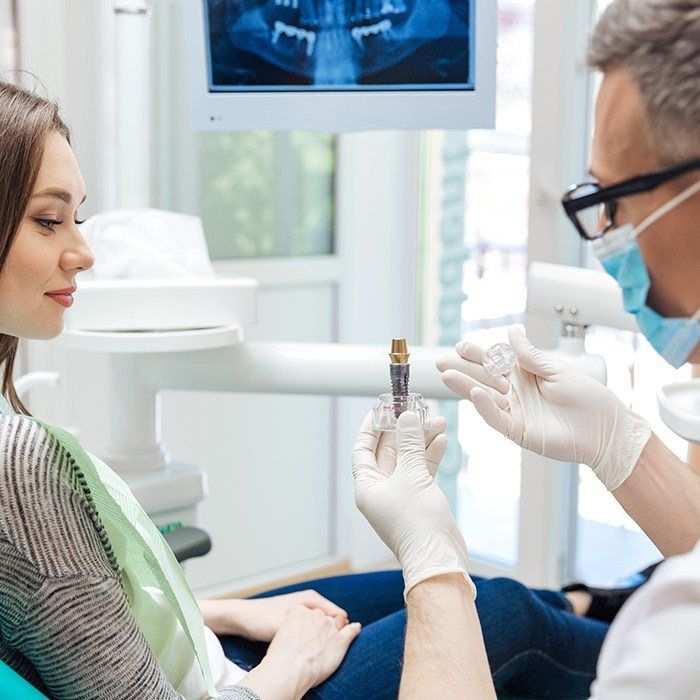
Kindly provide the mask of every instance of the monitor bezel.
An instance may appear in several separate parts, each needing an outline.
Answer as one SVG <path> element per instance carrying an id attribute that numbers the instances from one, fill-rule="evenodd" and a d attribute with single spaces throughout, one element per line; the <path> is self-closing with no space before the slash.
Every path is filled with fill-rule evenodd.
<path id="1" fill-rule="evenodd" d="M 354 90 L 209 92 L 208 40 L 205 17 L 205 0 L 182 0 L 191 126 L 198 131 L 272 130 L 300 130 L 338 132 L 387 129 L 446 129 L 493 128 L 495 121 L 495 94 L 497 27 L 497 0 L 480 0 L 474 3 L 475 10 L 474 87 L 469 89 L 390 90 Z"/>

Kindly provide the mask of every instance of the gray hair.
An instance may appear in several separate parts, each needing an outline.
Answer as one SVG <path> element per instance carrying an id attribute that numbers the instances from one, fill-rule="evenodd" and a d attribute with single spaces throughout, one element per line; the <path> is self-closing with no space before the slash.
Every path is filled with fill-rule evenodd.
<path id="1" fill-rule="evenodd" d="M 631 75 L 641 92 L 659 158 L 665 164 L 675 164 L 700 156 L 700 0 L 614 0 L 603 13 L 592 34 L 588 52 L 588 65 L 604 72 L 623 66 Z"/>

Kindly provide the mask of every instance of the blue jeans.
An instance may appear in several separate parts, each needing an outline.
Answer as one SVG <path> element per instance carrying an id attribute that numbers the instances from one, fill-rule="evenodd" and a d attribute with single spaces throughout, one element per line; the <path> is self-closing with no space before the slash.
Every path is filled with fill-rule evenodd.
<path id="1" fill-rule="evenodd" d="M 476 602 L 493 679 L 498 690 L 522 696 L 569 698 L 588 697 L 602 643 L 609 625 L 598 621 L 574 616 L 566 597 L 559 592 L 531 590 L 516 581 L 504 578 L 486 579 L 474 578 L 479 593 Z M 256 597 L 266 597 L 312 588 L 347 611 L 351 621 L 359 621 L 364 626 L 336 673 L 305 697 L 320 700 L 336 700 L 351 698 L 367 700 L 393 700 L 397 699 L 401 673 L 406 617 L 403 596 L 403 580 L 400 570 L 375 573 L 351 575 L 316 580 L 271 591 Z M 248 641 L 237 637 L 222 637 L 221 641 L 227 657 L 247 671 L 258 664 L 266 653 L 267 644 Z"/>

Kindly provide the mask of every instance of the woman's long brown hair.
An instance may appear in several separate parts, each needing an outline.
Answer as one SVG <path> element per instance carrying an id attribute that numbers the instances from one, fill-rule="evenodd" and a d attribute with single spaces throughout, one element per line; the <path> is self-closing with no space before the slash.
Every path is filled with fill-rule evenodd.
<path id="1" fill-rule="evenodd" d="M 9 83 L 0 81 L 0 277 L 3 272 L 11 246 L 24 219 L 40 167 L 47 136 L 52 132 L 57 131 L 70 142 L 69 130 L 61 118 L 56 104 L 30 91 Z M 28 411 L 18 396 L 13 383 L 13 372 L 19 339 L 13 336 L 0 333 L 0 347 L 1 391 L 15 411 L 28 415 Z"/>

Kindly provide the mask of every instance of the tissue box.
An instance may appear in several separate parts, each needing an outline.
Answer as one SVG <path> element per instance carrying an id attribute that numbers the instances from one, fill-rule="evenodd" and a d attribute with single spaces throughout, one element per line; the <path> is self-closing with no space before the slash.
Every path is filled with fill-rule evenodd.
<path id="1" fill-rule="evenodd" d="M 245 327 L 255 323 L 257 316 L 257 281 L 248 278 L 208 279 L 122 280 L 79 280 L 73 306 L 65 313 L 65 326 L 68 330 L 101 331 L 166 331 L 212 328 L 233 325 Z"/>

